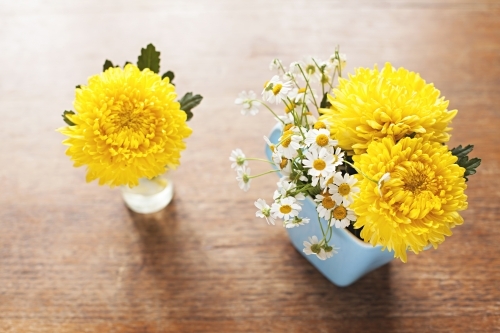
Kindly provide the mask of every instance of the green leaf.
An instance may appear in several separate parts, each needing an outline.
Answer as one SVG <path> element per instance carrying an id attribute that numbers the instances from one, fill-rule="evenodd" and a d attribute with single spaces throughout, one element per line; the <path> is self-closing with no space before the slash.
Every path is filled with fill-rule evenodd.
<path id="1" fill-rule="evenodd" d="M 180 105 L 180 109 L 187 113 L 187 120 L 189 120 L 192 118 L 193 114 L 191 111 L 193 108 L 200 104 L 200 103 L 203 98 L 201 95 L 194 95 L 190 92 L 187 92 L 179 101 Z"/>
<path id="2" fill-rule="evenodd" d="M 74 126 L 76 124 L 71 121 L 71 119 L 70 121 L 67 117 L 68 114 L 73 115 L 75 114 L 75 112 L 70 110 L 65 110 L 67 111 L 64 111 L 62 115 L 64 122 L 70 126 Z"/>
<path id="3" fill-rule="evenodd" d="M 459 157 L 455 163 L 461 167 L 465 168 L 464 177 L 468 182 L 467 177 L 476 173 L 476 169 L 481 163 L 481 159 L 477 158 L 473 158 L 469 160 L 468 154 L 473 150 L 474 145 L 468 145 L 463 148 L 460 144 L 458 147 L 454 148 L 450 151 L 453 155 Z"/>
<path id="4" fill-rule="evenodd" d="M 454 155 L 458 157 L 465 156 L 469 155 L 467 154 L 472 151 L 474 147 L 473 145 L 468 145 L 465 147 L 463 149 L 461 145 L 459 145 L 459 146 L 452 149 L 451 152 Z"/>
<path id="5" fill-rule="evenodd" d="M 142 71 L 143 69 L 147 68 L 156 73 L 159 73 L 160 67 L 160 52 L 156 51 L 155 47 L 151 44 L 148 44 L 146 48 L 141 48 L 141 53 L 138 58 L 137 64 L 138 68 Z"/>
<path id="6" fill-rule="evenodd" d="M 109 68 L 114 67 L 113 63 L 110 60 L 106 59 L 104 64 L 103 67 L 103 72 L 107 70 Z"/>
<path id="7" fill-rule="evenodd" d="M 328 95 L 328 93 L 325 93 L 323 96 L 323 97 L 320 104 L 320 108 L 329 108 L 331 106 L 330 102 L 329 102 L 327 97 Z"/>
<path id="8" fill-rule="evenodd" d="M 171 83 L 172 83 L 175 77 L 174 73 L 172 71 L 168 71 L 166 72 L 162 75 L 162 79 L 165 79 L 163 78 L 168 77 L 170 82 Z"/>

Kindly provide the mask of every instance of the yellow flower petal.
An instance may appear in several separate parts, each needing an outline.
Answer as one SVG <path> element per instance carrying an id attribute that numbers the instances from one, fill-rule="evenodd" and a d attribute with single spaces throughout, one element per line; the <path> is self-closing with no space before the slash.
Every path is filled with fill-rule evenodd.
<path id="1" fill-rule="evenodd" d="M 424 137 L 428 140 L 443 143 L 449 140 L 449 124 L 458 111 L 447 111 L 448 102 L 439 97 L 440 93 L 432 84 L 428 84 L 417 74 L 403 68 L 395 69 L 388 62 L 380 72 L 375 65 L 375 69 L 359 68 L 347 79 L 339 79 L 339 86 L 333 90 L 333 96 L 328 96 L 328 100 L 332 105 L 330 109 L 321 109 L 322 115 L 319 119 L 329 123 L 332 136 L 337 139 L 341 148 L 359 154 L 364 153 L 371 142 L 390 136 L 396 142 L 401 139 L 415 133 L 415 137 Z"/>
<path id="2" fill-rule="evenodd" d="M 107 184 L 111 186 L 125 185 L 134 186 L 138 184 L 138 179 L 143 177 L 152 178 L 164 172 L 166 168 L 174 168 L 179 164 L 180 152 L 185 149 L 184 139 L 188 137 L 192 131 L 186 124 L 186 113 L 180 110 L 180 106 L 176 99 L 175 87 L 166 80 L 162 80 L 160 76 L 148 69 L 141 71 L 134 65 L 129 64 L 124 68 L 110 68 L 103 73 L 90 77 L 87 86 L 82 85 L 76 92 L 76 98 L 74 104 L 76 114 L 71 116 L 71 121 L 77 125 L 62 128 L 58 130 L 69 138 L 62 142 L 69 147 L 66 152 L 74 162 L 75 167 L 87 165 L 87 182 L 98 179 L 100 185 Z"/>
<path id="3" fill-rule="evenodd" d="M 371 179 L 379 179 L 386 173 L 390 173 L 390 179 L 384 182 L 379 193 L 377 184 L 357 174 L 360 190 L 358 197 L 351 206 L 358 217 L 354 228 L 363 228 L 360 237 L 374 245 L 381 245 L 395 251 L 395 257 L 399 257 L 402 261 L 406 261 L 406 251 L 410 250 L 418 254 L 428 243 L 436 247 L 445 240 L 445 236 L 451 235 L 451 228 L 464 222 L 457 212 L 467 208 L 467 197 L 464 193 L 466 186 L 464 176 L 464 169 L 455 164 L 457 158 L 450 153 L 447 147 L 439 143 L 426 141 L 421 138 L 404 138 L 395 144 L 392 138 L 385 138 L 380 141 L 371 143 L 365 154 L 353 156 L 355 166 Z"/>

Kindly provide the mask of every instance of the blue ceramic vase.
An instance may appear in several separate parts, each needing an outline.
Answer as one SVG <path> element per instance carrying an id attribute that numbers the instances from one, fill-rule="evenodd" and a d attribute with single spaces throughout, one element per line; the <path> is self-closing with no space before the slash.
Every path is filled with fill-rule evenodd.
<path id="1" fill-rule="evenodd" d="M 333 234 L 330 244 L 338 249 L 336 254 L 332 257 L 326 260 L 321 260 L 314 255 L 306 255 L 303 251 L 304 246 L 303 242 L 309 240 L 307 238 L 315 235 L 320 239 L 322 234 L 318 221 L 318 217 L 316 209 L 316 204 L 309 196 L 302 202 L 302 209 L 299 215 L 304 218 L 310 218 L 310 223 L 293 228 L 286 229 L 292 243 L 297 250 L 301 254 L 329 280 L 337 286 L 348 286 L 364 275 L 381 266 L 388 263 L 394 259 L 394 255 L 393 251 L 383 250 L 381 246 L 373 247 L 371 244 L 363 242 L 346 229 L 341 229 L 333 228 Z M 272 143 L 278 143 L 283 128 L 278 124 L 273 129 L 269 138 Z M 271 160 L 271 150 L 266 146 L 266 157 Z M 322 220 L 323 226 L 327 223 L 323 218 Z"/>

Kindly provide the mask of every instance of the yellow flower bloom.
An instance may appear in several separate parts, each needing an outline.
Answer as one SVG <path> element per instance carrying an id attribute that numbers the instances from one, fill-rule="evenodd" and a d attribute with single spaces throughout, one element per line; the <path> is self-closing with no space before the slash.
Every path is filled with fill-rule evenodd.
<path id="1" fill-rule="evenodd" d="M 464 193 L 465 188 L 464 169 L 455 164 L 457 158 L 450 153 L 447 147 L 439 143 L 426 141 L 421 138 L 404 138 L 395 144 L 392 138 L 385 138 L 378 142 L 374 142 L 369 146 L 366 154 L 354 156 L 355 167 L 372 180 L 370 180 L 358 174 L 360 192 L 358 197 L 351 206 L 358 217 L 355 228 L 362 228 L 361 237 L 373 245 L 381 245 L 395 251 L 395 257 L 400 257 L 404 263 L 407 259 L 406 253 L 407 249 L 417 253 L 423 250 L 429 243 L 436 247 L 452 234 L 450 229 L 464 222 L 458 212 L 467 208 L 467 197 Z M 380 185 L 375 182 L 387 173 L 391 174 Z"/>
<path id="2" fill-rule="evenodd" d="M 329 123 L 332 136 L 339 141 L 339 146 L 345 150 L 354 150 L 354 154 L 361 154 L 365 152 L 369 144 L 373 141 L 377 141 L 385 137 L 390 137 L 396 141 L 415 133 L 416 137 L 424 137 L 428 140 L 443 143 L 449 140 L 450 123 L 457 110 L 447 111 L 448 103 L 443 97 L 439 97 L 440 93 L 432 84 L 427 84 L 419 75 L 403 68 L 395 69 L 388 62 L 382 70 L 363 68 L 357 69 L 354 75 L 349 75 L 349 80 L 340 78 L 338 87 L 332 90 L 335 97 L 328 95 L 331 105 L 331 109 L 321 109 L 322 115 L 319 119 Z"/>
<path id="3" fill-rule="evenodd" d="M 99 179 L 99 185 L 109 184 L 111 186 L 125 185 L 134 186 L 138 185 L 138 179 L 142 177 L 152 178 L 161 174 L 168 168 L 175 168 L 179 163 L 180 153 L 185 147 L 183 140 L 193 132 L 186 124 L 186 113 L 180 110 L 180 105 L 176 100 L 175 88 L 167 78 L 163 79 L 158 75 L 148 69 L 141 71 L 134 65 L 129 64 L 124 68 L 110 68 L 103 73 L 90 77 L 87 85 L 76 90 L 76 99 L 74 103 L 76 114 L 67 117 L 76 125 L 62 128 L 58 131 L 70 137 L 62 142 L 69 146 L 66 152 L 74 162 L 75 167 L 87 165 L 87 182 Z"/>

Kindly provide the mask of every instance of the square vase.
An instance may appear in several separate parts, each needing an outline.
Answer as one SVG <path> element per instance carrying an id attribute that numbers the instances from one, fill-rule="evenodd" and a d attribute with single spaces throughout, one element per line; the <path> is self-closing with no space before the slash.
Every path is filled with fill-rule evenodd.
<path id="1" fill-rule="evenodd" d="M 316 235 L 319 239 L 322 234 L 318 221 L 318 215 L 316 209 L 316 204 L 309 196 L 301 203 L 302 209 L 298 216 L 311 219 L 309 223 L 298 227 L 286 229 L 293 245 L 301 254 L 329 280 L 337 286 L 348 286 L 364 275 L 377 268 L 393 260 L 395 255 L 392 251 L 382 250 L 381 246 L 373 247 L 370 243 L 366 243 L 359 239 L 346 229 L 333 228 L 333 233 L 330 244 L 338 248 L 337 253 L 330 258 L 325 260 L 321 260 L 314 255 L 306 255 L 303 251 L 304 246 L 303 242 L 308 240 L 308 237 Z M 273 129 L 269 138 L 272 143 L 278 143 L 283 128 L 278 124 Z M 268 160 L 272 160 L 270 148 L 266 146 L 266 155 Z M 320 219 L 324 226 L 327 222 L 323 219 Z"/>

